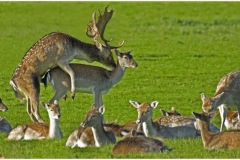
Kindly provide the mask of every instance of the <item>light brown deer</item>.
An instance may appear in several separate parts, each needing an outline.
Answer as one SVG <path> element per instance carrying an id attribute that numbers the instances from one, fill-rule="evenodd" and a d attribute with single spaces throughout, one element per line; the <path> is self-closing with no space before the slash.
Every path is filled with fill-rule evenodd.
<path id="1" fill-rule="evenodd" d="M 158 124 L 157 122 L 153 122 L 152 120 L 153 110 L 154 109 L 157 107 L 158 103 L 158 101 L 154 101 L 150 103 L 141 103 L 134 101 L 130 100 L 129 102 L 137 109 L 138 113 L 138 118 L 136 122 L 138 124 L 142 124 L 143 130 L 143 131 L 147 137 L 152 137 L 171 138 L 179 138 L 194 137 L 198 137 L 199 135 L 198 131 L 193 127 L 189 126 L 182 126 L 170 127 Z"/>
<path id="2" fill-rule="evenodd" d="M 232 129 L 240 129 L 240 122 L 238 118 L 238 111 L 233 111 L 226 107 L 225 104 L 223 104 L 219 106 L 220 115 L 222 123 L 223 123 L 223 118 L 224 120 L 223 114 L 226 113 L 226 116 L 224 124 L 227 130 Z"/>
<path id="3" fill-rule="evenodd" d="M 103 126 L 103 122 L 102 118 L 105 111 L 105 107 L 103 106 L 97 108 L 94 106 L 92 106 L 92 109 L 87 113 L 85 118 L 80 127 L 71 134 L 68 138 L 67 143 L 66 141 L 66 146 L 73 147 L 71 148 L 78 147 L 83 148 L 85 147 L 94 146 L 98 147 L 109 144 L 115 144 L 116 142 L 116 138 L 113 132 L 111 131 L 105 131 Z"/>
<path id="4" fill-rule="evenodd" d="M 0 133 L 9 133 L 12 129 L 12 128 L 8 121 L 4 118 L 0 116 Z M 8 108 L 3 102 L 1 98 L 0 99 L 0 111 L 3 111 L 4 112 L 8 110 Z"/>
<path id="5" fill-rule="evenodd" d="M 116 67 L 116 65 L 112 56 L 111 49 L 115 49 L 120 47 L 123 45 L 124 41 L 118 47 L 110 46 L 109 43 L 110 41 L 105 39 L 103 35 L 106 26 L 108 22 L 111 18 L 113 14 L 113 9 L 109 13 L 106 6 L 104 14 L 99 16 L 98 22 L 96 22 L 96 13 L 93 14 L 91 23 L 89 24 L 86 32 L 89 37 L 93 38 L 95 45 L 89 44 L 81 41 L 69 35 L 63 33 L 55 32 L 49 34 L 43 37 L 39 40 L 28 50 L 20 63 L 13 74 L 11 78 L 10 83 L 14 91 L 16 97 L 22 101 L 23 99 L 19 92 L 23 92 L 26 98 L 27 102 L 27 111 L 29 115 L 33 121 L 37 121 L 44 122 L 39 113 L 39 103 L 40 83 L 42 75 L 49 69 L 59 66 L 62 69 L 70 76 L 71 81 L 71 85 L 72 99 L 74 98 L 75 92 L 75 74 L 71 67 L 69 66 L 69 62 L 73 59 L 80 59 L 85 60 L 90 63 L 94 61 L 97 61 L 105 65 L 110 67 L 112 69 Z M 99 36 L 103 40 L 105 44 L 98 43 Z"/>
<path id="6" fill-rule="evenodd" d="M 121 80 L 125 72 L 127 67 L 135 68 L 138 66 L 130 53 L 131 51 L 122 53 L 115 49 L 115 52 L 118 57 L 117 65 L 113 72 L 100 67 L 80 64 L 69 64 L 75 73 L 75 86 L 77 92 L 83 92 L 93 94 L 94 103 L 97 108 L 103 105 L 102 98 L 102 94 L 106 93 L 117 83 Z M 48 72 L 46 74 L 42 81 L 46 86 L 49 81 L 53 88 L 55 93 L 53 97 L 49 103 L 56 99 L 57 100 L 61 99 L 67 92 L 71 88 L 70 78 L 61 68 L 57 67 L 57 68 L 52 69 Z"/>
<path id="7" fill-rule="evenodd" d="M 212 118 L 213 117 L 215 113 L 214 112 L 204 113 L 199 113 L 193 112 L 193 114 L 196 118 L 196 128 L 200 130 L 201 130 L 201 134 L 203 145 L 204 143 L 204 148 L 210 150 L 214 149 L 215 150 L 224 148 L 227 149 L 240 148 L 240 132 L 238 131 L 227 131 L 216 133 L 212 133 L 209 129 L 210 118 Z"/>
<path id="8" fill-rule="evenodd" d="M 165 151 L 171 151 L 163 142 L 157 139 L 152 138 L 144 136 L 143 134 L 136 132 L 136 130 L 131 130 L 129 134 L 128 132 L 128 135 L 124 136 L 124 138 L 116 143 L 113 148 L 112 150 L 112 154 L 115 155 L 123 155 L 137 153 L 150 152 L 154 152 L 161 153 Z"/>
<path id="9" fill-rule="evenodd" d="M 42 103 L 42 104 L 47 111 L 49 116 L 50 122 L 50 124 L 45 123 L 41 122 L 34 122 L 27 124 L 21 125 L 12 130 L 9 134 L 7 138 L 9 140 L 19 140 L 23 139 L 24 140 L 39 139 L 43 139 L 48 138 L 53 139 L 62 138 L 63 136 L 59 126 L 59 119 L 61 115 L 60 112 L 60 108 L 57 101 L 53 101 L 55 102 L 52 104 L 47 104 L 43 102 Z"/>
<path id="10" fill-rule="evenodd" d="M 204 112 L 208 112 L 215 111 L 220 105 L 224 104 L 227 106 L 225 107 L 230 107 L 232 105 L 237 105 L 238 109 L 238 118 L 239 120 L 240 106 L 240 71 L 236 71 L 238 72 L 233 72 L 223 76 L 218 84 L 217 88 L 213 97 L 207 98 L 204 93 L 201 94 L 202 104 L 202 108 Z M 222 131 L 224 126 L 224 124 L 226 117 L 226 112 L 223 112 L 223 119 L 221 124 L 220 131 Z"/>
<path id="11" fill-rule="evenodd" d="M 161 110 L 161 111 L 165 116 L 157 118 L 152 122 L 157 122 L 158 124 L 171 127 L 182 126 L 187 126 L 194 127 L 194 123 L 196 122 L 196 119 L 192 117 L 184 116 L 182 116 L 173 106 L 170 112 L 169 111 Z M 213 132 L 220 132 L 220 131 L 215 125 L 211 124 L 210 125 L 210 130 Z"/>

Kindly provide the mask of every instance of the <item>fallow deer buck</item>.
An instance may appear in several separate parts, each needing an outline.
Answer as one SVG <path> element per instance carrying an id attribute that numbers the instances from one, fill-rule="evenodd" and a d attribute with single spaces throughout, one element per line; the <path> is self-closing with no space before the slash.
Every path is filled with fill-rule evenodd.
<path id="1" fill-rule="evenodd" d="M 205 112 L 201 113 L 192 112 L 193 114 L 196 118 L 196 128 L 200 130 L 201 130 L 201 134 L 203 145 L 204 143 L 204 148 L 210 150 L 215 150 L 224 148 L 227 149 L 240 148 L 240 132 L 238 131 L 225 131 L 217 133 L 212 133 L 209 129 L 210 118 L 212 118 L 213 117 L 215 113 L 214 112 L 204 113 Z"/>
<path id="2" fill-rule="evenodd" d="M 47 111 L 49 116 L 50 122 L 50 124 L 45 123 L 41 122 L 34 122 L 27 124 L 21 125 L 12 130 L 9 134 L 7 138 L 9 140 L 19 140 L 23 139 L 24 140 L 39 139 L 43 139 L 47 138 L 52 139 L 62 138 L 63 136 L 62 132 L 59 126 L 59 119 L 61 115 L 60 112 L 60 108 L 57 101 L 55 100 L 53 104 L 47 104 L 43 102 L 42 103 L 42 104 Z"/>
<path id="3" fill-rule="evenodd" d="M 225 107 L 230 107 L 230 105 L 237 105 L 238 109 L 238 120 L 240 120 L 239 118 L 240 118 L 239 114 L 240 112 L 240 71 L 236 71 L 238 72 L 233 72 L 226 75 L 222 77 L 220 81 L 217 86 L 217 88 L 213 97 L 207 98 L 204 93 L 201 94 L 202 104 L 202 108 L 204 112 L 208 112 L 215 111 L 220 105 L 224 104 L 227 106 Z M 221 123 L 220 131 L 223 131 L 224 124 L 226 117 L 226 112 L 224 111 L 222 117 L 223 115 L 223 119 Z"/>
<path id="4" fill-rule="evenodd" d="M 10 83 L 14 91 L 16 97 L 22 101 L 23 99 L 19 92 L 23 92 L 26 98 L 27 102 L 27 111 L 29 115 L 33 121 L 37 121 L 44 122 L 39 113 L 39 104 L 40 82 L 43 75 L 47 70 L 58 66 L 66 72 L 70 77 L 71 81 L 71 85 L 72 99 L 74 98 L 75 92 L 75 74 L 73 70 L 69 65 L 69 62 L 73 59 L 80 59 L 85 60 L 90 63 L 94 61 L 97 61 L 113 69 L 116 67 L 111 51 L 111 49 L 115 49 L 120 47 L 123 45 L 124 41 L 118 47 L 110 46 L 109 43 L 112 40 L 106 40 L 103 35 L 104 35 L 104 31 L 108 22 L 111 18 L 114 12 L 112 9 L 109 13 L 106 6 L 103 16 L 99 11 L 99 18 L 97 23 L 96 20 L 96 15 L 97 14 L 93 13 L 92 20 L 88 26 L 86 34 L 91 38 L 93 38 L 95 45 L 89 44 L 81 41 L 69 35 L 63 33 L 55 32 L 46 35 L 39 40 L 28 50 L 20 63 L 13 74 L 11 78 Z M 98 40 L 99 36 L 103 40 L 105 44 L 101 44 Z"/>
<path id="5" fill-rule="evenodd" d="M 109 144 L 115 144 L 116 142 L 116 138 L 113 132 L 111 131 L 105 131 L 103 126 L 103 122 L 102 118 L 105 111 L 105 107 L 103 106 L 97 108 L 94 106 L 92 106 L 92 109 L 87 113 L 85 118 L 78 129 L 73 132 L 68 138 L 67 143 L 66 141 L 66 146 L 73 147 L 71 148 L 78 147 L 83 148 L 85 147 L 94 146 L 98 147 Z"/>
<path id="6" fill-rule="evenodd" d="M 8 121 L 4 118 L 0 116 L 0 133 L 9 133 L 12 129 L 12 128 Z M 8 108 L 3 102 L 1 98 L 0 99 L 0 111 L 3 111 L 4 112 L 8 110 Z"/>
<path id="7" fill-rule="evenodd" d="M 157 118 L 152 122 L 157 122 L 158 124 L 170 127 L 183 126 L 187 126 L 194 127 L 194 123 L 196 122 L 196 119 L 192 117 L 184 116 L 182 116 L 173 106 L 170 112 L 165 110 L 163 110 L 161 109 L 162 114 L 165 115 L 165 116 Z M 210 123 L 210 128 L 211 132 L 219 132 L 220 130 L 214 125 Z"/>
<path id="8" fill-rule="evenodd" d="M 157 122 L 153 122 L 152 120 L 153 110 L 154 109 L 157 107 L 158 103 L 158 101 L 154 101 L 149 104 L 150 103 L 141 103 L 134 101 L 130 100 L 129 102 L 137 109 L 138 113 L 138 118 L 136 122 L 138 124 L 142 124 L 143 130 L 143 131 L 147 137 L 152 137 L 171 138 L 179 138 L 194 137 L 198 137 L 200 136 L 198 132 L 195 128 L 196 127 L 188 126 L 182 126 L 170 127 L 158 124 Z"/>
<path id="9" fill-rule="evenodd" d="M 69 64 L 75 73 L 75 86 L 77 92 L 83 92 L 93 94 L 94 99 L 94 103 L 97 108 L 103 105 L 102 98 L 102 94 L 106 93 L 110 90 L 112 86 L 119 82 L 123 77 L 127 67 L 137 68 L 137 64 L 130 53 L 131 51 L 123 53 L 119 52 L 118 50 L 114 50 L 118 58 L 117 64 L 116 68 L 112 71 L 107 70 L 101 67 L 87 65 L 81 64 Z M 47 72 L 45 76 L 42 80 L 46 87 L 49 81 L 53 88 L 55 93 L 53 97 L 50 101 L 50 104 L 54 99 L 58 100 L 62 98 L 67 92 L 70 89 L 71 85 L 69 76 L 60 68 L 56 67 Z"/>
<path id="10" fill-rule="evenodd" d="M 148 137 L 145 136 L 136 132 L 136 130 L 131 130 L 127 135 L 123 137 L 123 139 L 117 142 L 114 146 L 112 150 L 112 154 L 115 155 L 123 155 L 136 153 L 149 152 L 154 152 L 161 153 L 165 151 L 171 151 L 163 142 L 157 139 L 152 138 Z"/>
<path id="11" fill-rule="evenodd" d="M 223 105 L 220 105 L 218 109 L 219 109 L 221 120 L 223 124 L 223 118 L 224 120 L 223 114 L 226 113 L 226 116 L 224 124 L 227 130 L 231 129 L 238 130 L 240 129 L 240 122 L 238 118 L 238 111 L 233 111 L 226 107 L 225 104 L 221 104 Z"/>

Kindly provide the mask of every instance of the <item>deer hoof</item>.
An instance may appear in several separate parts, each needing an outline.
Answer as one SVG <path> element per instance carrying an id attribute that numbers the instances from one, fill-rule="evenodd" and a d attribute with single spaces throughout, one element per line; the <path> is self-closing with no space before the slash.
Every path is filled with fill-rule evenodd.
<path id="1" fill-rule="evenodd" d="M 71 97 L 72 99 L 73 101 L 75 97 L 75 93 L 72 93 Z"/>

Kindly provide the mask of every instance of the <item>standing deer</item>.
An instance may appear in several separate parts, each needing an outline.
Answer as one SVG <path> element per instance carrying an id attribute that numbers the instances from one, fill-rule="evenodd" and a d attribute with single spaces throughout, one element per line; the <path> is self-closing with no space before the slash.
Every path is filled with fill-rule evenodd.
<path id="1" fill-rule="evenodd" d="M 105 111 L 105 107 L 103 106 L 97 108 L 94 106 L 92 106 L 92 109 L 86 114 L 86 118 L 84 120 L 81 124 L 81 126 L 70 135 L 66 143 L 66 146 L 69 146 L 73 148 L 77 146 L 82 148 L 90 146 L 94 146 L 98 147 L 109 144 L 115 144 L 116 142 L 116 138 L 113 132 L 111 131 L 105 131 L 103 126 L 103 122 L 102 118 Z"/>
<path id="2" fill-rule="evenodd" d="M 43 37 L 34 44 L 26 53 L 21 62 L 16 69 L 11 78 L 10 83 L 14 91 L 16 97 L 22 101 L 23 99 L 19 92 L 23 92 L 26 98 L 27 102 L 27 111 L 29 115 L 33 121 L 37 121 L 44 122 L 39 113 L 39 103 L 40 83 L 42 75 L 49 69 L 59 66 L 60 68 L 70 76 L 71 81 L 71 85 L 72 99 L 74 98 L 75 92 L 75 74 L 71 67 L 69 66 L 69 62 L 73 59 L 80 59 L 85 60 L 90 63 L 94 61 L 97 61 L 113 69 L 116 65 L 112 56 L 111 49 L 115 49 L 120 47 L 123 45 L 124 41 L 118 47 L 110 46 L 109 43 L 112 40 L 106 40 L 103 35 L 106 26 L 108 22 L 111 18 L 113 14 L 113 9 L 109 13 L 106 6 L 104 14 L 99 16 L 98 22 L 96 22 L 96 15 L 97 14 L 93 13 L 91 22 L 88 26 L 86 34 L 91 38 L 93 38 L 95 45 L 85 43 L 73 37 L 63 33 L 55 32 L 49 34 Z M 105 44 L 102 44 L 98 42 L 99 35 Z"/>
<path id="3" fill-rule="evenodd" d="M 94 103 L 97 108 L 103 105 L 102 98 L 102 94 L 106 93 L 110 90 L 112 86 L 119 82 L 122 78 L 125 72 L 127 67 L 135 68 L 138 66 L 130 53 L 132 51 L 122 53 L 117 50 L 114 51 L 118 57 L 117 66 L 113 71 L 109 71 L 105 69 L 100 67 L 80 64 L 69 64 L 75 73 L 75 86 L 77 92 L 83 92 L 93 94 L 94 99 Z M 49 103 L 51 103 L 54 99 L 58 100 L 62 98 L 67 92 L 71 88 L 70 78 L 61 68 L 57 67 L 53 69 L 46 73 L 46 74 L 42 81 L 46 86 L 49 81 L 54 90 L 55 94 Z"/>
<path id="4" fill-rule="evenodd" d="M 200 130 L 201 132 L 202 141 L 204 145 L 204 148 L 209 150 L 214 149 L 220 149 L 222 148 L 227 149 L 240 148 L 240 132 L 238 131 L 228 131 L 216 133 L 212 133 L 209 129 L 210 118 L 212 118 L 213 117 L 215 113 L 214 112 L 204 113 L 200 113 L 193 112 L 193 114 L 196 118 L 196 128 Z"/>
<path id="5" fill-rule="evenodd" d="M 218 84 L 217 88 L 213 97 L 207 98 L 204 93 L 201 94 L 201 98 L 203 103 L 202 106 L 202 108 L 204 112 L 208 112 L 215 111 L 220 105 L 225 104 L 227 108 L 228 107 L 231 105 L 237 105 L 238 109 L 238 119 L 239 121 L 240 105 L 240 71 L 236 71 L 238 72 L 233 72 L 223 76 Z M 228 114 L 224 111 L 222 115 L 223 117 L 223 119 L 221 123 L 220 131 L 223 131 L 224 123 L 226 118 L 226 114 Z"/>
<path id="6" fill-rule="evenodd" d="M 115 155 L 123 155 L 136 153 L 149 152 L 161 153 L 165 151 L 169 151 L 172 149 L 170 149 L 161 141 L 160 140 L 148 137 L 147 137 L 142 134 L 137 133 L 136 130 L 131 130 L 127 135 L 123 137 L 123 139 L 117 142 L 114 146 L 112 150 L 112 154 Z"/>
<path id="7" fill-rule="evenodd" d="M 60 112 L 60 108 L 57 101 L 53 101 L 55 102 L 52 104 L 47 104 L 43 102 L 42 103 L 42 104 L 47 111 L 49 116 L 50 122 L 50 124 L 48 124 L 40 122 L 34 122 L 27 124 L 21 125 L 12 130 L 9 134 L 7 138 L 9 140 L 18 140 L 25 139 L 23 140 L 40 139 L 50 138 L 51 139 L 62 138 L 63 136 L 59 126 L 59 119 L 61 115 Z"/>
<path id="8" fill-rule="evenodd" d="M 198 131 L 193 127 L 191 126 L 182 126 L 170 127 L 158 124 L 157 122 L 153 122 L 152 120 L 153 110 L 154 109 L 157 107 L 158 103 L 158 101 L 154 101 L 149 104 L 150 103 L 141 103 L 134 101 L 130 101 L 132 100 L 128 101 L 137 109 L 138 113 L 138 118 L 136 122 L 138 124 L 142 124 L 143 130 L 146 136 L 148 137 L 152 137 L 171 138 L 179 138 L 194 137 L 198 137 L 199 135 Z"/>
<path id="9" fill-rule="evenodd" d="M 238 111 L 233 111 L 226 107 L 225 104 L 221 104 L 223 105 L 220 105 L 218 109 L 219 109 L 221 120 L 222 124 L 223 122 L 224 118 L 223 116 L 225 112 L 226 114 L 226 116 L 224 124 L 227 130 L 232 129 L 240 129 L 240 122 L 238 118 Z"/>
<path id="10" fill-rule="evenodd" d="M 0 133 L 9 133 L 12 129 L 12 128 L 8 121 L 4 118 L 0 116 Z M 2 99 L 0 97 L 0 111 L 3 111 L 4 112 L 8 110 L 7 106 L 3 103 Z"/>

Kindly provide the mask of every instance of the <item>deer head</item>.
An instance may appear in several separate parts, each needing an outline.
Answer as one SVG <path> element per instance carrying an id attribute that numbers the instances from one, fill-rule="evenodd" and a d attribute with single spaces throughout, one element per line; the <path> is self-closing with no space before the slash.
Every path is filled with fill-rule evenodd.
<path id="1" fill-rule="evenodd" d="M 99 15 L 97 23 L 96 20 L 96 15 L 95 11 L 92 15 L 92 19 L 90 22 L 90 23 L 87 28 L 86 35 L 91 38 L 93 38 L 94 42 L 96 46 L 101 52 L 103 54 L 105 54 L 101 56 L 103 57 L 104 55 L 110 59 L 111 57 L 112 59 L 111 49 L 116 49 L 124 45 L 124 40 L 118 45 L 120 46 L 112 46 L 108 43 L 111 42 L 113 38 L 109 40 L 106 40 L 104 37 L 104 32 L 107 24 L 111 18 L 113 14 L 114 10 L 107 11 L 108 7 L 109 6 L 105 7 L 105 10 L 103 16 L 100 12 L 100 9 L 99 11 Z M 99 36 L 104 43 L 105 44 L 101 44 L 98 40 Z"/>

